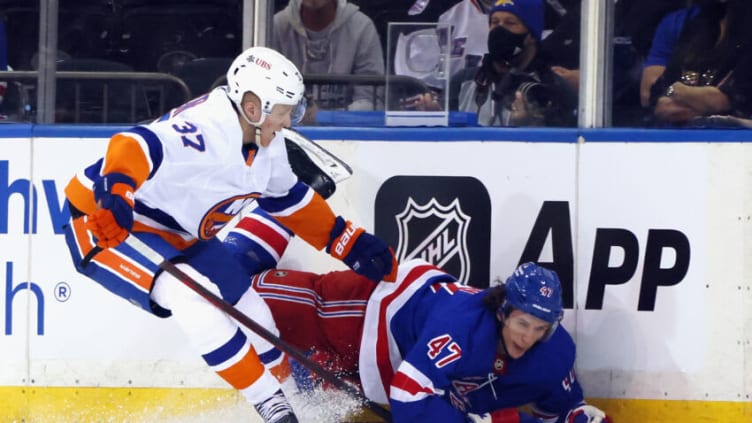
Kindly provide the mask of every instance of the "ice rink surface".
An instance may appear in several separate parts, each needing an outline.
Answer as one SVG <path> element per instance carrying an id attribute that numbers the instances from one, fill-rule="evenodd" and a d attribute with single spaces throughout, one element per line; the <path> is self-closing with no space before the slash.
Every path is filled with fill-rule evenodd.
<path id="1" fill-rule="evenodd" d="M 288 392 L 295 389 L 286 388 L 287 395 L 295 411 L 300 423 L 337 423 L 347 421 L 360 410 L 358 402 L 347 394 L 337 390 L 316 390 L 306 393 L 296 392 L 292 393 Z M 218 422 L 229 423 L 263 423 L 263 421 L 249 404 L 240 402 L 230 407 L 225 407 L 219 410 L 206 411 L 198 415 L 177 417 L 164 422 L 166 423 L 214 423 Z"/>

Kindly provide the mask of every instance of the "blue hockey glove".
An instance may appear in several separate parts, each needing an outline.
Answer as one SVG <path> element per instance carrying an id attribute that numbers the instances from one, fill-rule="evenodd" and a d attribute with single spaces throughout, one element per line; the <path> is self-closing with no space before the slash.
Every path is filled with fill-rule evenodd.
<path id="1" fill-rule="evenodd" d="M 397 262 L 393 250 L 382 240 L 368 233 L 362 228 L 355 226 L 350 221 L 346 221 L 341 217 L 337 217 L 325 251 L 336 258 L 341 260 L 357 273 L 377 282 L 382 280 L 392 282 L 396 280 Z"/>
<path id="2" fill-rule="evenodd" d="M 127 176 L 119 173 L 113 173 L 104 176 L 94 183 L 94 197 L 99 207 L 95 212 L 88 216 L 87 227 L 97 239 L 97 245 L 104 248 L 110 248 L 115 247 L 125 240 L 132 229 L 134 220 L 133 215 L 135 182 Z"/>

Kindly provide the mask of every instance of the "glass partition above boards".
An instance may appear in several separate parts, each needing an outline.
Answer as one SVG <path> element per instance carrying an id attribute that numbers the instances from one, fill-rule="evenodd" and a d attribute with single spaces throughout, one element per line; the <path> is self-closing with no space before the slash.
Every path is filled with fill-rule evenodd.
<path id="1" fill-rule="evenodd" d="M 592 109 L 604 127 L 649 128 L 717 128 L 744 127 L 752 116 L 752 33 L 745 28 L 752 23 L 752 2 L 740 0 L 638 0 L 588 3 L 577 0 L 274 0 L 0 0 L 0 122 L 125 124 L 150 120 L 220 85 L 235 56 L 252 45 L 266 45 L 283 53 L 304 76 L 309 107 L 306 125 L 338 125 L 354 115 L 334 119 L 334 112 L 382 112 L 384 120 L 369 117 L 363 124 L 386 126 L 392 115 L 392 125 L 456 125 L 458 116 L 476 116 L 476 125 L 523 127 L 601 127 L 583 120 Z"/>

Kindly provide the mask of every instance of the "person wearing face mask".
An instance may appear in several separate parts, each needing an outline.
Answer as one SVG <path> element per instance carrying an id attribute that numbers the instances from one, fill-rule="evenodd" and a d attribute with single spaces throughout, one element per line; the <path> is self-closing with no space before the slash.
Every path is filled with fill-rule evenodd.
<path id="1" fill-rule="evenodd" d="M 550 68 L 545 58 L 540 52 L 540 44 L 543 27 L 543 16 L 544 12 L 542 0 L 497 0 L 489 12 L 488 51 L 478 68 L 464 70 L 454 77 L 450 89 L 450 93 L 459 93 L 456 99 L 450 98 L 450 109 L 478 113 L 478 124 L 488 126 L 511 126 L 511 106 L 515 99 L 517 89 L 523 82 L 536 82 L 546 85 L 555 91 L 554 98 L 562 111 L 550 124 L 557 126 L 573 126 L 576 122 L 575 117 L 577 96 Z"/>
<path id="2" fill-rule="evenodd" d="M 385 68 L 381 43 L 373 21 L 347 0 L 290 0 L 288 6 L 275 14 L 273 20 L 272 47 L 284 54 L 305 74 L 354 75 L 384 75 Z M 321 85 L 309 94 L 319 108 L 327 110 L 372 110 L 381 106 L 379 98 L 373 87 L 363 86 L 351 87 L 345 84 Z"/>
<path id="3" fill-rule="evenodd" d="M 324 250 L 375 282 L 394 279 L 397 265 L 392 249 L 379 239 L 341 217 L 335 215 L 322 196 L 297 178 L 289 162 L 282 130 L 298 120 L 305 110 L 303 78 L 296 67 L 277 51 L 263 47 L 251 47 L 236 57 L 227 72 L 227 83 L 171 111 L 155 121 L 113 134 L 103 157 L 75 175 L 64 189 L 71 218 L 63 231 L 76 269 L 108 290 L 157 317 L 172 317 L 207 364 L 256 408 L 265 423 L 297 423 L 278 381 L 290 374 L 285 356 L 268 342 L 240 326 L 209 301 L 195 293 L 169 272 L 162 272 L 158 264 L 132 246 L 132 236 L 173 263 L 198 283 L 272 331 L 278 333 L 268 308 L 251 287 L 251 281 L 215 236 L 233 217 L 254 201 L 267 213 L 318 250 Z"/>
<path id="4" fill-rule="evenodd" d="M 650 89 L 650 101 L 654 126 L 682 127 L 687 126 L 712 126 L 714 119 L 706 119 L 711 116 L 726 115 L 738 118 L 750 118 L 752 114 L 752 74 L 750 65 L 752 54 L 752 32 L 747 28 L 752 20 L 752 2 L 745 0 L 695 0 L 699 10 L 696 15 L 686 21 L 664 71 Z"/>

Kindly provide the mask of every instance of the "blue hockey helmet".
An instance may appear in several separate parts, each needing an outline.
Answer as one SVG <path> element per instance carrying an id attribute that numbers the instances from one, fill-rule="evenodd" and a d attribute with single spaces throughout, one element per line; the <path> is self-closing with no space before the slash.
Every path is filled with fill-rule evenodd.
<path id="1" fill-rule="evenodd" d="M 554 331 L 563 317 L 562 291 L 560 281 L 556 273 L 532 262 L 528 262 L 520 265 L 505 282 L 505 298 L 497 312 L 504 318 L 515 308 L 551 324 L 549 331 L 544 339 L 550 336 Z"/>

